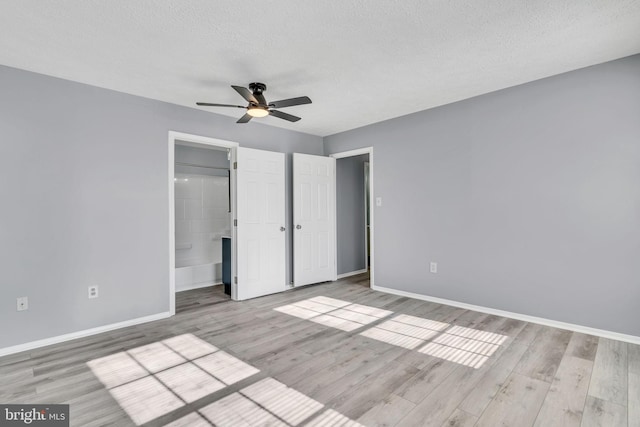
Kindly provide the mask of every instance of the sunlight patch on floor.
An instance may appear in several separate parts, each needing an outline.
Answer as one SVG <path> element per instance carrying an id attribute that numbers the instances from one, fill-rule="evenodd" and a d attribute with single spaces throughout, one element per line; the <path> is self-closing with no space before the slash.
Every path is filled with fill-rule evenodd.
<path id="1" fill-rule="evenodd" d="M 280 307 L 275 308 L 274 310 L 300 318 L 334 328 L 349 332 L 367 325 L 393 314 L 394 312 L 378 308 L 357 304 L 322 296 L 318 296 Z"/>
<path id="2" fill-rule="evenodd" d="M 259 370 L 222 351 L 194 360 L 195 364 L 202 369 L 227 385 L 233 384 L 251 376 L 259 372 Z"/>
<path id="3" fill-rule="evenodd" d="M 149 372 L 145 369 L 130 356 L 127 353 L 121 352 L 88 362 L 88 365 L 92 370 L 94 374 L 103 384 L 108 389 L 148 376 Z"/>
<path id="4" fill-rule="evenodd" d="M 150 376 L 116 387 L 110 390 L 111 394 L 118 403 L 138 426 L 168 413 L 185 405 L 185 403 L 177 397 L 155 378 Z"/>
<path id="5" fill-rule="evenodd" d="M 412 350 L 425 343 L 424 340 L 382 329 L 383 328 L 374 327 L 360 333 L 360 335 L 366 337 Z"/>
<path id="6" fill-rule="evenodd" d="M 165 425 L 164 427 L 211 427 L 211 423 L 204 419 L 201 415 L 196 412 L 193 412 L 177 420 Z"/>
<path id="7" fill-rule="evenodd" d="M 362 425 L 331 409 L 329 409 L 320 415 L 312 420 L 307 424 L 305 424 L 305 427 L 364 427 Z"/>
<path id="8" fill-rule="evenodd" d="M 420 349 L 418 351 L 425 354 L 452 362 L 471 367 L 476 369 L 481 367 L 488 359 L 488 357 L 483 355 L 450 347 L 432 342 L 430 342 Z"/>
<path id="9" fill-rule="evenodd" d="M 236 392 L 201 409 L 198 411 L 217 427 L 248 427 L 261 426 L 288 427 L 285 423 L 281 421 L 272 414 L 247 398 Z"/>
<path id="10" fill-rule="evenodd" d="M 190 403 L 226 387 L 224 383 L 209 375 L 203 375 L 203 371 L 191 363 L 187 363 L 159 373 L 156 375 L 159 380 L 169 388 L 183 400 L 188 403 Z"/>
<path id="11" fill-rule="evenodd" d="M 479 341 L 481 341 L 497 345 L 500 345 L 504 343 L 508 337 L 500 334 L 474 329 L 458 326 L 454 326 L 446 331 L 449 334 L 455 335 Z"/>
<path id="12" fill-rule="evenodd" d="M 123 409 L 137 425 L 146 423 L 255 374 L 260 371 L 189 333 L 165 340 L 93 360 L 87 363 L 96 377 L 102 382 Z"/>
<path id="13" fill-rule="evenodd" d="M 450 324 L 429 319 L 412 316 L 404 314 L 399 314 L 393 318 L 394 321 L 406 324 L 411 325 L 430 330 L 438 331 L 442 331 L 450 326 Z"/>
<path id="14" fill-rule="evenodd" d="M 249 398 L 290 425 L 297 425 L 310 417 L 322 409 L 325 406 L 299 392 L 288 387 L 272 378 L 267 378 L 241 390 L 240 393 Z"/>
<path id="15" fill-rule="evenodd" d="M 494 333 L 458 326 L 452 326 L 447 323 L 401 314 L 376 326 L 364 331 L 360 335 L 412 350 L 416 349 L 421 353 L 474 368 L 480 368 L 508 337 Z"/>
<path id="16" fill-rule="evenodd" d="M 217 427 L 292 426 L 339 427 L 363 427 L 362 425 L 331 409 L 326 409 L 324 405 L 285 385 L 272 378 L 268 377 L 241 390 L 215 402 L 198 411 Z"/>
<path id="17" fill-rule="evenodd" d="M 410 349 L 415 349 L 423 344 L 428 340 L 433 338 L 439 335 L 443 329 L 448 328 L 449 324 L 402 314 L 396 316 L 389 320 L 383 322 L 378 325 L 360 333 L 360 335 L 405 348 Z"/>
<path id="18" fill-rule="evenodd" d="M 508 337 L 500 334 L 469 328 L 458 326 L 452 326 L 423 347 L 418 350 L 419 352 L 478 369 L 499 349 L 500 345 L 504 343 Z"/>
<path id="19" fill-rule="evenodd" d="M 132 356 L 140 365 L 152 373 L 158 372 L 166 369 L 186 362 L 186 359 L 181 356 L 163 343 L 159 342 L 133 349 L 128 351 L 128 354 Z"/>
<path id="20" fill-rule="evenodd" d="M 96 377 L 103 383 L 113 397 L 136 425 L 142 425 L 166 415 L 250 377 L 261 371 L 191 334 L 185 334 L 87 362 Z M 318 426 L 339 426 L 362 427 L 354 421 L 332 410 L 327 410 L 324 405 L 268 376 L 180 418 L 166 425 L 173 427 L 197 427 L 214 425 L 218 427 L 291 426 L 313 425 Z M 379 315 L 378 309 L 370 310 L 356 306 L 359 315 Z M 324 301 L 337 304 L 333 301 Z"/>
<path id="21" fill-rule="evenodd" d="M 495 333 L 459 326 L 454 326 L 448 323 L 404 314 L 399 314 L 389 319 L 383 320 L 395 313 L 391 311 L 321 296 L 317 296 L 273 309 L 279 312 L 348 332 L 368 326 L 377 321 L 384 320 L 374 326 L 370 326 L 361 331 L 359 335 L 435 357 L 474 368 L 480 368 L 508 337 Z"/>
<path id="22" fill-rule="evenodd" d="M 492 344 L 477 340 L 464 338 L 447 333 L 443 333 L 431 341 L 440 344 L 445 345 L 450 347 L 483 355 L 490 356 L 500 347 L 498 345 Z"/>
<path id="23" fill-rule="evenodd" d="M 218 351 L 218 348 L 207 342 L 196 338 L 190 334 L 184 334 L 161 341 L 167 346 L 185 358 L 190 360 L 198 358 Z"/>

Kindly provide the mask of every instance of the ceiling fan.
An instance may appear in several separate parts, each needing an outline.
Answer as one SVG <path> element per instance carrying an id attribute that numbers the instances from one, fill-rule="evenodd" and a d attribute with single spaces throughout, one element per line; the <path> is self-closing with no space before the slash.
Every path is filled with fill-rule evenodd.
<path id="1" fill-rule="evenodd" d="M 249 84 L 249 89 L 239 86 L 230 86 L 235 90 L 249 103 L 246 107 L 237 105 L 197 102 L 196 104 L 200 106 L 210 106 L 225 107 L 242 108 L 247 110 L 246 114 L 239 119 L 236 123 L 247 123 L 254 117 L 264 117 L 269 115 L 292 122 L 298 121 L 302 118 L 273 109 L 306 104 L 313 102 L 306 96 L 281 100 L 267 103 L 263 93 L 267 88 L 264 83 L 255 82 Z"/>

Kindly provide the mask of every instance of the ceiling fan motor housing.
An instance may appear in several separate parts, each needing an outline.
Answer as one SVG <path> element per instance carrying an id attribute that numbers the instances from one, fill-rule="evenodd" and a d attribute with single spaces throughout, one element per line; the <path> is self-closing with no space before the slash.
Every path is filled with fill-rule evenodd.
<path id="1" fill-rule="evenodd" d="M 249 89 L 255 94 L 260 94 L 265 91 L 266 91 L 267 87 L 265 83 L 254 82 L 249 84 Z"/>
<path id="2" fill-rule="evenodd" d="M 258 102 L 258 106 L 265 107 L 266 109 L 267 103 L 265 98 L 263 95 L 263 91 L 267 90 L 266 89 L 266 84 L 257 82 L 254 82 L 249 84 L 249 88 L 252 92 L 254 97 Z"/>

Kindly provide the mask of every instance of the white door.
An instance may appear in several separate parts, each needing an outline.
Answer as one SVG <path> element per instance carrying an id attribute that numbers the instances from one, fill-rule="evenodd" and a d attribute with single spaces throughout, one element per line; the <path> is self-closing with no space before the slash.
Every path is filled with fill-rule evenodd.
<path id="1" fill-rule="evenodd" d="M 326 281 L 335 280 L 337 275 L 336 258 L 336 232 L 335 217 L 336 213 L 335 178 L 336 160 L 333 158 L 293 153 L 293 176 L 294 198 L 293 203 L 294 213 L 293 218 L 294 232 L 294 285 L 298 286 Z"/>
<path id="2" fill-rule="evenodd" d="M 285 154 L 240 147 L 237 150 L 237 232 L 237 299 L 242 300 L 284 291 L 286 287 L 285 234 Z"/>

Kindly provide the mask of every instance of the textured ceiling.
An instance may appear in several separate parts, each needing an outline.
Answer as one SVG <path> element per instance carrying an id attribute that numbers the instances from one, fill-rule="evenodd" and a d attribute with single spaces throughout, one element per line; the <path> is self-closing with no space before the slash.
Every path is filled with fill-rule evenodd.
<path id="1" fill-rule="evenodd" d="M 640 0 L 423 0 L 381 1 L 256 0 L 242 1 L 198 0 L 56 0 L 0 0 L 0 64 L 195 108 L 195 101 L 243 104 L 243 100 L 229 86 L 258 81 L 267 83 L 266 100 L 271 100 L 308 95 L 314 103 L 282 110 L 304 118 L 293 124 L 271 117 L 256 119 L 268 124 L 324 136 L 496 90 L 640 52 Z M 202 108 L 236 118 L 243 114 L 240 109 Z"/>

